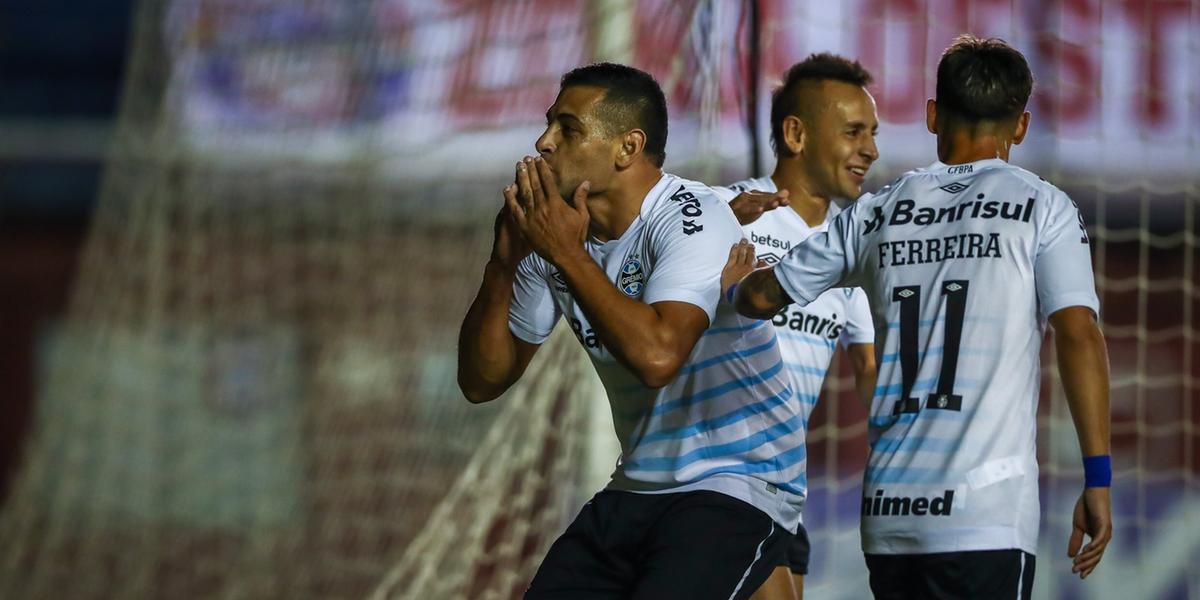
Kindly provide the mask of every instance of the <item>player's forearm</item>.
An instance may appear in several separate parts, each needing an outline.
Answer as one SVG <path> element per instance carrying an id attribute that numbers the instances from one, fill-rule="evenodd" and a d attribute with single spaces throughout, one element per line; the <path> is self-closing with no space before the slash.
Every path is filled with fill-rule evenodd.
<path id="1" fill-rule="evenodd" d="M 792 299 L 784 292 L 775 275 L 773 268 L 769 267 L 752 271 L 738 283 L 733 305 L 739 314 L 747 317 L 762 320 L 770 319 L 788 305 L 792 303 Z"/>
<path id="2" fill-rule="evenodd" d="M 855 344 L 848 347 L 848 351 L 854 373 L 856 391 L 862 405 L 868 408 L 874 395 L 877 376 L 877 368 L 874 353 L 874 344 Z"/>
<path id="3" fill-rule="evenodd" d="M 465 318 L 460 331 L 458 353 L 458 385 L 468 400 L 475 403 L 484 402 L 494 399 L 504 392 L 517 379 L 517 353 L 514 339 L 508 328 L 508 313 L 512 298 L 512 288 L 516 273 L 511 269 L 495 262 L 489 262 L 486 267 L 481 287 Z"/>
<path id="4" fill-rule="evenodd" d="M 1102 333 L 1090 315 L 1085 319 L 1076 314 L 1067 319 L 1057 314 L 1051 317 L 1055 328 L 1055 340 L 1059 369 L 1068 403 L 1079 439 L 1081 450 L 1084 456 L 1108 455 L 1110 450 L 1109 366 L 1105 342 Z"/>
<path id="5" fill-rule="evenodd" d="M 620 292 L 590 256 L 582 254 L 559 262 L 558 267 L 603 347 L 628 368 L 648 387 L 662 387 L 673 379 L 691 351 L 690 345 L 685 350 L 676 332 L 664 322 L 654 307 L 629 297 Z"/>

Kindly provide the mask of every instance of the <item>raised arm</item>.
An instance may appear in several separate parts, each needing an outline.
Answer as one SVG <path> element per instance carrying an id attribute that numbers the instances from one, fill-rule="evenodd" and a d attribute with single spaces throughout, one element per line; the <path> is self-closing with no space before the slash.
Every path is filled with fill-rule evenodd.
<path id="1" fill-rule="evenodd" d="M 736 288 L 733 304 L 737 312 L 747 317 L 762 320 L 770 319 L 793 301 L 783 289 L 776 277 L 774 267 L 767 267 L 752 271 L 742 279 Z"/>
<path id="2" fill-rule="evenodd" d="M 542 159 L 528 159 L 517 167 L 518 194 L 505 197 L 524 237 L 538 254 L 557 267 L 604 348 L 631 371 L 647 387 L 661 387 L 673 380 L 709 323 L 709 316 L 702 308 L 686 302 L 663 301 L 649 304 L 627 296 L 617 289 L 600 267 L 587 253 L 583 245 L 589 222 L 587 206 L 588 182 L 579 186 L 570 205 L 561 197 L 553 174 Z"/>
<path id="3" fill-rule="evenodd" d="M 780 207 L 789 206 L 789 193 L 786 189 L 773 193 L 769 192 L 752 190 L 740 193 L 730 201 L 730 207 L 738 221 L 742 225 L 746 225 L 755 221 L 765 213 Z"/>
<path id="4" fill-rule="evenodd" d="M 460 329 L 458 353 L 458 384 L 465 397 L 473 403 L 487 402 L 501 395 L 522 375 L 539 346 L 519 339 L 509 329 L 509 314 L 519 262 L 530 253 L 528 246 L 522 238 L 506 207 L 497 217 L 495 227 L 495 239 L 491 258 L 485 267 L 482 283 Z M 512 193 L 512 189 L 506 189 L 506 195 Z"/>
<path id="5" fill-rule="evenodd" d="M 856 242 L 853 216 L 858 206 L 853 204 L 850 209 L 843 211 L 829 224 L 829 229 L 818 233 L 793 246 L 781 261 L 770 267 L 756 270 L 747 275 L 737 287 L 734 304 L 738 312 L 744 316 L 762 320 L 768 319 L 786 306 L 793 303 L 804 306 L 832 287 L 856 285 L 850 276 L 857 259 L 854 249 Z"/>
<path id="6" fill-rule="evenodd" d="M 673 380 L 710 322 L 705 311 L 689 303 L 668 301 L 646 304 L 624 295 L 610 282 L 604 272 L 585 254 L 586 262 L 582 257 L 559 263 L 559 268 L 602 345 L 620 362 L 632 371 L 645 386 L 655 388 L 665 386 Z"/>
<path id="7" fill-rule="evenodd" d="M 1049 320 L 1054 329 L 1058 363 L 1064 388 L 1088 474 L 1088 480 L 1074 510 L 1072 531 L 1068 546 L 1068 555 L 1074 559 L 1072 570 L 1085 579 L 1100 562 L 1112 534 L 1111 502 L 1109 482 L 1101 475 L 1097 478 L 1097 470 L 1107 470 L 1110 479 L 1112 468 L 1108 466 L 1110 447 L 1109 365 L 1105 341 L 1090 307 L 1075 306 L 1062 309 L 1052 314 Z M 1091 539 L 1083 546 L 1084 533 Z M 1094 460 L 1101 464 L 1088 464 Z"/>

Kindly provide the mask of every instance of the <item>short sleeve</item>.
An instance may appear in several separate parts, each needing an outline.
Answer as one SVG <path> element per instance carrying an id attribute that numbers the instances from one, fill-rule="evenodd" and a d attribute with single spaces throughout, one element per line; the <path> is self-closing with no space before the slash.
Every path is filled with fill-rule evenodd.
<path id="1" fill-rule="evenodd" d="M 742 239 L 742 232 L 728 206 L 714 194 L 702 206 L 705 214 L 689 222 L 682 222 L 678 219 L 664 219 L 659 225 L 652 243 L 655 255 L 653 267 L 641 300 L 648 304 L 666 301 L 686 302 L 705 310 L 711 324 L 715 318 L 716 309 L 721 297 L 720 276 L 728 259 L 731 246 Z"/>
<path id="2" fill-rule="evenodd" d="M 1040 316 L 1046 318 L 1061 309 L 1074 306 L 1084 306 L 1099 314 L 1099 303 L 1096 293 L 1088 239 L 1084 223 L 1077 207 L 1064 193 L 1050 197 L 1045 215 L 1039 222 L 1038 245 L 1035 258 L 1034 273 Z"/>
<path id="3" fill-rule="evenodd" d="M 858 212 L 859 203 L 855 203 L 832 220 L 827 230 L 813 235 L 793 247 L 775 267 L 774 272 L 783 289 L 796 304 L 804 307 L 830 288 L 850 285 L 858 263 L 857 248 L 859 243 L 854 217 Z"/>
<path id="4" fill-rule="evenodd" d="M 714 194 L 723 202 L 727 204 L 732 202 L 738 195 L 743 190 L 739 190 L 734 187 L 713 186 L 712 189 Z"/>
<path id="5" fill-rule="evenodd" d="M 850 295 L 847 304 L 846 325 L 838 341 L 844 346 L 860 344 L 873 344 L 875 336 L 873 322 L 868 299 L 865 292 L 860 288 L 846 288 Z"/>
<path id="6" fill-rule="evenodd" d="M 530 255 L 519 264 L 513 287 L 513 296 L 509 311 L 509 329 L 516 337 L 528 343 L 541 344 L 549 337 L 561 314 L 554 300 L 552 292 L 546 279 L 539 271 L 536 256 Z"/>

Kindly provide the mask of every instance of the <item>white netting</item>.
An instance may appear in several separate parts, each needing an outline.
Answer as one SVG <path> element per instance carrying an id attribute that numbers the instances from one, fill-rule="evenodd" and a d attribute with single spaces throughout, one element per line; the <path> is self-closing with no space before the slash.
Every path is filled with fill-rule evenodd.
<path id="1" fill-rule="evenodd" d="M 608 410 L 589 367 L 568 335 L 549 342 L 517 388 L 495 403 L 471 407 L 455 389 L 455 336 L 489 250 L 492 220 L 513 162 L 531 149 L 564 70 L 602 57 L 649 69 L 662 83 L 672 108 L 667 170 L 720 183 L 750 176 L 747 132 L 749 13 L 746 3 L 669 0 L 523 0 L 508 2 L 385 0 L 173 0 L 144 2 L 138 14 L 118 132 L 68 318 L 43 343 L 37 421 L 0 519 L 0 596 L 17 598 L 110 597 L 320 597 L 505 598 L 518 596 L 546 548 L 615 460 Z M 1063 557 L 1069 511 L 1081 479 L 1075 438 L 1048 351 L 1041 412 L 1044 517 L 1037 583 L 1038 597 L 1187 597 L 1200 589 L 1189 562 L 1199 545 L 1197 500 L 1197 205 L 1200 1 L 1128 2 L 1112 9 L 1086 2 L 865 0 L 844 3 L 760 1 L 760 150 L 767 156 L 764 104 L 772 84 L 789 64 L 820 49 L 861 57 L 878 79 L 883 154 L 868 189 L 933 157 L 933 143 L 920 120 L 938 52 L 958 30 L 1000 35 L 1027 51 L 1039 82 L 1033 133 L 1014 158 L 1072 193 L 1090 225 L 1113 367 L 1116 540 L 1100 570 L 1084 585 L 1072 580 Z M 809 434 L 812 495 L 806 518 L 814 547 L 808 596 L 858 598 L 867 592 L 857 535 L 859 479 L 865 456 L 865 417 L 841 360 Z"/>
<path id="2" fill-rule="evenodd" d="M 505 2 L 181 1 L 142 3 L 116 142 L 67 320 L 45 339 L 37 416 L 17 480 L 0 516 L 0 596 L 30 598 L 97 597 L 307 597 L 508 598 L 523 590 L 546 548 L 592 492 L 601 487 L 617 456 L 606 404 L 586 359 L 569 334 L 549 341 L 522 381 L 502 399 L 483 407 L 467 404 L 455 386 L 455 332 L 482 274 L 501 185 L 520 153 L 529 152 L 563 71 L 591 60 L 589 2 Z M 693 35 L 710 36 L 713 21 L 693 7 L 661 2 L 654 9 L 668 53 L 660 71 L 691 69 Z M 680 138 L 712 139 L 686 111 L 679 120 Z M 676 74 L 672 80 L 698 102 L 712 94 Z"/>

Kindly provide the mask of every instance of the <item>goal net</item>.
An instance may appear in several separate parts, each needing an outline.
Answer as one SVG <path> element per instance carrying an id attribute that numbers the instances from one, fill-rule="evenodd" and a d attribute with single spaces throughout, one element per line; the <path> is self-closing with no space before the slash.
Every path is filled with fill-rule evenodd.
<path id="1" fill-rule="evenodd" d="M 1028 54 L 1037 79 L 1033 132 L 1013 158 L 1069 192 L 1083 211 L 1092 243 L 1112 364 L 1115 539 L 1102 566 L 1083 584 L 1072 578 L 1064 550 L 1082 474 L 1074 431 L 1047 343 L 1039 422 L 1043 515 L 1036 594 L 1040 597 L 1184 597 L 1200 594 L 1200 581 L 1189 562 L 1200 546 L 1197 488 L 1196 212 L 1200 201 L 1196 161 L 1200 121 L 1197 72 L 1200 7 L 1195 0 L 1127 2 L 1114 9 L 1087 2 L 900 0 L 723 2 L 719 0 L 440 0 L 169 0 L 140 3 L 115 140 L 67 319 L 47 331 L 40 346 L 37 413 L 12 490 L 0 508 L 0 596 L 19 598 L 229 597 L 519 598 L 549 544 L 607 477 L 618 455 L 604 393 L 573 336 L 556 331 L 517 386 L 496 402 L 470 406 L 455 385 L 457 328 L 478 285 L 491 242 L 491 225 L 514 162 L 532 150 L 563 72 L 595 60 L 617 60 L 647 69 L 661 81 L 672 109 L 666 169 L 717 184 L 770 172 L 766 98 L 786 67 L 812 52 L 828 50 L 861 59 L 876 76 L 882 151 L 867 190 L 935 157 L 922 117 L 939 51 L 960 31 L 1004 37 Z M 813 547 L 807 596 L 858 599 L 868 593 L 857 530 L 867 427 L 841 358 L 810 424 L 808 529 Z"/>

